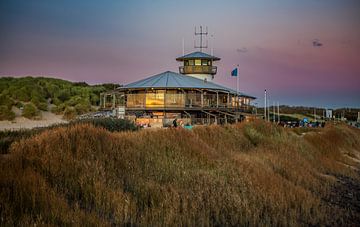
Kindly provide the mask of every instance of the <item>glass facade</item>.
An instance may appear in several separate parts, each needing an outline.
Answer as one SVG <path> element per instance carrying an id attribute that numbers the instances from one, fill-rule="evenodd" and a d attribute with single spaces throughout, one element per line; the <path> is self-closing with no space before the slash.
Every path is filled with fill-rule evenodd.
<path id="1" fill-rule="evenodd" d="M 165 94 L 165 90 L 155 90 L 153 91 L 147 91 L 146 96 L 146 106 L 147 108 L 152 107 L 164 107 L 165 101 L 164 103 Z"/>
<path id="2" fill-rule="evenodd" d="M 145 106 L 145 93 L 139 93 L 135 94 L 127 94 L 127 97 L 126 106 L 130 108 L 144 108 Z"/>
<path id="3" fill-rule="evenodd" d="M 169 107 L 180 108 L 185 107 L 190 108 L 209 107 L 207 108 L 226 107 L 237 107 L 250 104 L 250 99 L 242 97 L 238 99 L 233 95 L 228 95 L 227 93 L 219 92 L 217 95 L 215 92 L 207 91 L 203 91 L 203 99 L 200 91 L 196 90 L 173 90 L 150 90 L 144 91 L 140 91 L 126 95 L 126 106 L 129 108 L 164 108 Z"/>
<path id="4" fill-rule="evenodd" d="M 168 90 L 165 96 L 165 106 L 168 107 L 184 107 L 185 105 L 185 94 L 180 91 L 172 90 Z"/>

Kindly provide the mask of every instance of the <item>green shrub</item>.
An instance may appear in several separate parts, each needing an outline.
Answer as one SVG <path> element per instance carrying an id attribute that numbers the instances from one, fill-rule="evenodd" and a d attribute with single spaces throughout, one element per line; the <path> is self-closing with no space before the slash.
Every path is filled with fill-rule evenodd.
<path id="1" fill-rule="evenodd" d="M 132 131 L 137 130 L 137 127 L 131 121 L 123 119 L 109 118 L 90 118 L 92 119 L 87 119 L 77 120 L 71 123 L 74 124 L 91 124 L 97 127 L 105 128 L 106 129 L 113 132 L 116 131 Z"/>
<path id="2" fill-rule="evenodd" d="M 75 107 L 76 113 L 79 115 L 84 114 L 90 111 L 91 111 L 91 106 L 86 104 L 80 103 L 78 104 L 76 104 Z"/>
<path id="3" fill-rule="evenodd" d="M 30 103 L 28 105 L 27 103 L 24 107 L 22 115 L 23 116 L 27 118 L 32 119 L 36 117 L 40 116 L 40 112 L 34 104 Z"/>
<path id="4" fill-rule="evenodd" d="M 65 103 L 63 103 L 59 105 L 52 108 L 51 111 L 52 112 L 58 114 L 63 114 L 63 113 L 67 106 Z"/>
<path id="5" fill-rule="evenodd" d="M 0 79 L 0 105 L 6 105 L 10 109 L 16 103 L 22 102 L 27 103 L 31 101 L 39 110 L 48 111 L 48 100 L 50 100 L 51 104 L 55 104 L 58 107 L 51 109 L 51 111 L 58 114 L 62 114 L 67 106 L 75 107 L 76 114 L 83 114 L 93 110 L 91 105 L 98 105 L 100 93 L 112 89 L 119 86 L 114 84 L 97 85 L 93 86 L 89 85 L 84 82 L 80 82 L 74 83 L 58 79 L 38 77 L 28 77 L 18 78 L 4 77 Z M 68 109 L 67 115 L 71 115 L 72 110 Z"/>
<path id="6" fill-rule="evenodd" d="M 15 113 L 9 109 L 6 105 L 1 105 L 0 108 L 0 120 L 13 120 L 15 117 Z"/>
<path id="7" fill-rule="evenodd" d="M 60 91 L 57 97 L 61 102 L 63 102 L 67 101 L 70 97 L 71 96 L 70 93 L 69 89 L 64 89 Z"/>
<path id="8" fill-rule="evenodd" d="M 14 105 L 14 101 L 7 95 L 0 95 L 0 105 L 4 105 L 7 106 L 8 109 L 11 109 L 12 105 Z"/>
<path id="9" fill-rule="evenodd" d="M 39 102 L 34 105 L 36 105 L 38 109 L 45 111 L 49 110 L 48 109 L 47 107 L 47 103 L 41 102 Z"/>
<path id="10" fill-rule="evenodd" d="M 18 109 L 19 107 L 19 109 L 24 107 L 24 104 L 21 102 L 16 102 L 15 105 Z"/>
<path id="11" fill-rule="evenodd" d="M 62 104 L 61 100 L 59 100 L 59 99 L 55 97 L 56 98 L 52 98 L 51 101 L 51 103 L 57 106 L 61 104 Z"/>
<path id="12" fill-rule="evenodd" d="M 45 102 L 40 101 L 35 99 L 34 101 L 32 98 L 31 102 L 40 110 L 46 111 L 48 110 L 47 105 L 47 103 Z"/>
<path id="13" fill-rule="evenodd" d="M 11 90 L 10 88 L 10 93 L 14 99 L 16 99 L 20 101 L 26 102 L 30 101 L 31 97 L 29 90 L 27 87 L 23 87 L 19 89 L 18 87 L 14 86 Z"/>
<path id="14" fill-rule="evenodd" d="M 68 120 L 70 120 L 75 119 L 76 115 L 76 111 L 74 107 L 71 107 L 67 106 L 64 111 L 64 118 Z"/>

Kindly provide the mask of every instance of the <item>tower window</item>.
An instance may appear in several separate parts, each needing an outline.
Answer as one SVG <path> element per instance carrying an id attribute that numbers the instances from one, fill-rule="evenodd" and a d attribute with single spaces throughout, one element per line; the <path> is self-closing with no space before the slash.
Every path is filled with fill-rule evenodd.
<path id="1" fill-rule="evenodd" d="M 195 59 L 195 65 L 201 65 L 201 59 Z"/>
<path id="2" fill-rule="evenodd" d="M 190 66 L 193 66 L 194 64 L 194 60 L 190 60 L 188 61 Z"/>
<path id="3" fill-rule="evenodd" d="M 209 65 L 208 64 L 208 60 L 203 59 L 202 61 L 202 65 L 205 66 Z"/>

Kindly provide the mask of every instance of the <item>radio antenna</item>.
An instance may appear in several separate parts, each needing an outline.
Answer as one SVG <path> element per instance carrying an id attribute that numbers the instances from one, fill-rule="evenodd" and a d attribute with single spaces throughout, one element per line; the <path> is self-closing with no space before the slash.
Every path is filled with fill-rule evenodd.
<path id="1" fill-rule="evenodd" d="M 206 31 L 203 31 L 203 29 L 201 25 L 198 33 L 196 26 L 195 29 L 195 36 L 199 35 L 200 37 L 200 41 L 199 45 L 196 45 L 196 43 L 194 40 L 194 48 L 199 48 L 200 50 L 201 53 L 203 48 L 208 48 L 208 42 L 206 39 L 206 45 L 203 44 L 203 36 L 207 36 L 208 34 L 208 27 L 206 27 Z"/>

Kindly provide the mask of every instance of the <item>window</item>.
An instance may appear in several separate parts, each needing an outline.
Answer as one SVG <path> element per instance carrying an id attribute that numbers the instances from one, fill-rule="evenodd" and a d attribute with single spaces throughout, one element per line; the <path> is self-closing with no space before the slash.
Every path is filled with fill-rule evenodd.
<path id="1" fill-rule="evenodd" d="M 193 66 L 194 64 L 194 60 L 190 60 L 188 61 L 190 66 Z"/>
<path id="2" fill-rule="evenodd" d="M 208 64 L 208 60 L 203 59 L 202 61 L 202 65 L 205 66 L 209 65 Z"/>
<path id="3" fill-rule="evenodd" d="M 188 66 L 189 65 L 189 61 L 187 60 L 184 61 L 184 66 Z"/>
<path id="4" fill-rule="evenodd" d="M 146 107 L 164 107 L 164 95 L 165 91 L 163 90 L 154 90 L 153 92 L 149 91 L 146 94 Z"/>
<path id="5" fill-rule="evenodd" d="M 195 59 L 195 65 L 201 65 L 201 59 Z"/>

